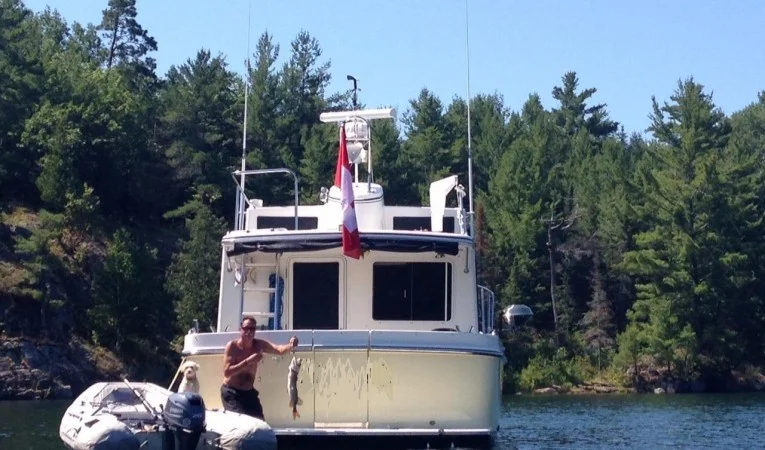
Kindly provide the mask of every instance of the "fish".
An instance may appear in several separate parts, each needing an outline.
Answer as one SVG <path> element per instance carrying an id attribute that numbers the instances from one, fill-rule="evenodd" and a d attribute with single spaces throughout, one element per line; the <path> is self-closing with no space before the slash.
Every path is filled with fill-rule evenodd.
<path id="1" fill-rule="evenodd" d="M 289 366 L 289 370 L 287 378 L 287 384 L 289 399 L 289 405 L 292 409 L 293 421 L 300 417 L 297 406 L 302 404 L 302 400 L 299 398 L 297 386 L 298 377 L 302 363 L 302 358 L 293 357 Z"/>

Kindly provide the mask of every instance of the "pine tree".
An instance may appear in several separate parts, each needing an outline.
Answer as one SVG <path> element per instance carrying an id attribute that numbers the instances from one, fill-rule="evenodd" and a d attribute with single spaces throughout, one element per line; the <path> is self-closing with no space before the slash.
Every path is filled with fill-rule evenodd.
<path id="1" fill-rule="evenodd" d="M 174 255 L 166 275 L 166 288 L 173 296 L 179 331 L 184 332 L 190 328 L 194 320 L 198 320 L 201 330 L 205 331 L 215 325 L 218 302 L 218 286 L 220 275 L 220 240 L 225 231 L 225 222 L 214 215 L 210 203 L 211 199 L 203 192 L 198 192 L 193 200 L 183 207 L 167 215 L 168 218 L 185 217 L 185 226 L 188 237 L 181 245 L 180 251 Z"/>
<path id="2" fill-rule="evenodd" d="M 103 10 L 103 16 L 99 29 L 102 33 L 103 41 L 106 46 L 105 64 L 107 69 L 120 64 L 131 65 L 145 69 L 144 74 L 154 71 L 156 64 L 153 58 L 146 56 L 149 52 L 157 50 L 157 43 L 137 21 L 136 0 L 109 0 L 107 9 Z"/>
<path id="3" fill-rule="evenodd" d="M 592 270 L 592 297 L 588 304 L 588 310 L 583 316 L 581 321 L 585 346 L 596 358 L 599 372 L 608 361 L 608 357 L 615 344 L 615 329 L 613 311 L 601 272 L 601 268 L 596 258 L 595 264 Z"/>
<path id="4" fill-rule="evenodd" d="M 428 204 L 429 184 L 449 174 L 451 165 L 454 160 L 453 149 L 449 144 L 449 131 L 443 113 L 443 107 L 441 101 L 427 89 L 423 89 L 416 100 L 410 101 L 410 109 L 404 115 L 403 121 L 407 138 L 401 149 L 401 153 L 398 160 L 399 175 L 401 186 L 408 188 L 403 201 L 407 204 Z"/>
<path id="5" fill-rule="evenodd" d="M 42 90 L 44 82 L 39 43 L 41 39 L 41 35 L 38 24 L 31 12 L 25 8 L 21 0 L 0 0 L 0 7 L 0 201 L 9 198 L 33 200 L 34 187 L 29 175 L 36 171 L 35 162 L 39 155 L 34 148 L 28 148 L 23 145 L 22 138 L 25 120 L 32 115 Z"/>
<path id="6" fill-rule="evenodd" d="M 586 130 L 590 135 L 599 138 L 611 135 L 618 130 L 618 124 L 608 118 L 608 114 L 605 109 L 606 104 L 599 104 L 589 107 L 586 102 L 598 91 L 594 88 L 589 88 L 577 93 L 579 81 L 575 72 L 567 72 L 562 78 L 563 86 L 557 86 L 552 89 L 552 97 L 560 102 L 560 108 L 552 110 L 556 117 L 556 123 L 570 136 L 575 136 L 582 130 Z"/>
<path id="7" fill-rule="evenodd" d="M 208 50 L 200 50 L 195 57 L 179 67 L 173 66 L 169 70 L 165 86 L 161 93 L 162 114 L 157 139 L 173 172 L 174 188 L 168 195 L 187 196 L 202 186 L 217 189 L 225 200 L 216 206 L 229 207 L 234 204 L 233 181 L 230 174 L 238 161 L 240 124 L 238 118 L 242 102 L 236 97 L 241 93 L 234 74 L 228 70 L 222 56 L 212 57 Z M 175 206 L 187 199 L 176 201 Z M 225 211 L 215 211 L 220 215 Z"/>
<path id="8" fill-rule="evenodd" d="M 159 324 L 167 324 L 169 319 L 166 315 L 162 304 L 156 301 L 161 295 L 163 290 L 158 278 L 156 249 L 137 243 L 134 235 L 125 229 L 120 229 L 115 233 L 107 251 L 103 269 L 95 275 L 92 286 L 93 304 L 88 311 L 93 340 L 102 345 L 119 350 L 125 350 L 125 344 L 140 342 L 147 336 L 163 335 L 168 328 Z"/>
<path id="9" fill-rule="evenodd" d="M 302 142 L 305 151 L 299 171 L 301 182 L 301 203 L 314 204 L 319 204 L 319 192 L 322 187 L 328 188 L 333 184 L 335 165 L 339 143 L 339 129 L 336 124 L 323 124 L 312 127 Z"/>
<path id="10" fill-rule="evenodd" d="M 402 184 L 399 177 L 398 157 L 401 151 L 401 141 L 399 129 L 393 120 L 379 120 L 372 123 L 372 168 L 374 181 L 382 186 L 384 190 L 386 203 L 391 205 L 404 204 L 408 187 Z"/>
<path id="11" fill-rule="evenodd" d="M 502 277 L 506 279 L 501 291 L 501 304 L 519 303 L 530 305 L 535 312 L 535 323 L 552 330 L 555 326 L 550 289 L 557 291 L 557 283 L 550 284 L 550 257 L 547 246 L 547 229 L 543 221 L 553 211 L 554 217 L 559 217 L 555 199 L 559 198 L 563 153 L 565 141 L 549 112 L 545 111 L 538 96 L 531 96 L 523 108 L 520 120 L 519 135 L 503 155 L 496 173 L 489 185 L 487 208 L 487 221 L 490 228 L 492 253 L 498 258 L 497 265 L 503 269 Z M 557 272 L 558 268 L 554 262 L 553 270 Z"/>
<path id="12" fill-rule="evenodd" d="M 719 277 L 729 255 L 720 244 L 725 231 L 720 228 L 714 217 L 719 207 L 720 191 L 724 189 L 718 166 L 730 135 L 730 122 L 714 104 L 710 95 L 703 92 L 703 86 L 690 79 L 679 83 L 671 102 L 660 106 L 654 98 L 651 130 L 657 140 L 649 149 L 653 164 L 651 172 L 647 173 L 647 206 L 653 213 L 653 227 L 636 235 L 638 249 L 625 254 L 624 264 L 638 279 L 638 299 L 635 304 L 635 320 L 647 322 L 646 337 L 649 351 L 657 361 L 671 370 L 673 366 L 683 362 L 685 372 L 692 369 L 693 361 L 680 361 L 678 354 L 685 352 L 693 354 L 697 344 L 700 351 L 714 358 L 722 356 L 712 342 L 711 329 L 717 329 L 717 314 L 725 300 L 720 294 L 726 290 L 726 281 Z"/>

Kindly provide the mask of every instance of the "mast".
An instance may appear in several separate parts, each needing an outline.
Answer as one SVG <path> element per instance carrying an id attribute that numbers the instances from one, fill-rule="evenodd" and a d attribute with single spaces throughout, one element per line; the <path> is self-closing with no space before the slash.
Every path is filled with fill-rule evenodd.
<path id="1" fill-rule="evenodd" d="M 251 19 L 251 0 L 248 7 L 247 53 L 245 64 L 245 73 L 244 77 L 245 89 L 245 98 L 243 120 L 243 135 L 242 152 L 241 167 L 240 190 L 237 201 L 235 224 L 235 229 L 240 230 L 244 229 L 244 216 L 246 205 L 244 204 L 246 199 L 245 190 L 245 177 L 244 173 L 246 169 L 247 124 L 248 110 L 249 84 L 251 66 L 250 65 L 250 41 Z"/>
<path id="2" fill-rule="evenodd" d="M 468 140 L 467 144 L 468 158 L 469 212 L 470 234 L 475 240 L 475 232 L 474 228 L 475 220 L 473 205 L 474 192 L 472 169 L 472 145 L 471 124 L 470 105 L 471 101 L 470 90 L 470 67 L 469 44 L 469 26 L 468 5 L 468 1 L 465 0 L 465 15 L 466 37 L 466 58 L 467 62 L 466 67 L 467 77 L 467 130 Z"/>
<path id="3" fill-rule="evenodd" d="M 353 111 L 358 110 L 357 99 L 357 94 L 358 90 L 357 83 L 358 80 L 352 75 L 347 75 L 346 79 L 349 81 L 352 81 L 353 85 L 352 92 L 352 107 Z M 354 175 L 355 183 L 359 183 L 359 164 L 354 162 Z M 343 123 L 341 126 L 345 126 Z"/>

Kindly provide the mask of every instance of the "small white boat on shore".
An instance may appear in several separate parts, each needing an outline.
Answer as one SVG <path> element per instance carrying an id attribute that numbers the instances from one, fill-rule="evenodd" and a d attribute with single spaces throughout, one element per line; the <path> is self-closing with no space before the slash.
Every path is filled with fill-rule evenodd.
<path id="1" fill-rule="evenodd" d="M 59 432 L 60 438 L 70 448 L 76 450 L 200 450 L 204 449 L 239 450 L 276 450 L 276 437 L 269 425 L 258 419 L 228 411 L 206 409 L 201 396 L 190 393 L 175 393 L 156 385 L 148 383 L 130 383 L 126 381 L 96 383 L 83 392 L 67 409 L 62 419 Z"/>

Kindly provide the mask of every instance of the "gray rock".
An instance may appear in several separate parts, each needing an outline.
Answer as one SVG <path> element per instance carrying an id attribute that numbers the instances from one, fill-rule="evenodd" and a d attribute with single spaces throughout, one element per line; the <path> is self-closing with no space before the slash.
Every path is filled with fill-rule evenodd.
<path id="1" fill-rule="evenodd" d="M 552 387 L 547 387 L 545 388 L 541 388 L 533 390 L 534 395 L 535 394 L 557 394 L 558 392 L 557 390 Z"/>
<path id="2" fill-rule="evenodd" d="M 92 363 L 92 357 L 86 349 L 76 343 L 62 344 L 47 342 L 36 342 L 20 338 L 8 338 L 4 336 L 0 348 L 0 399 L 70 399 L 95 381 L 110 378 L 108 374 L 100 373 Z"/>

